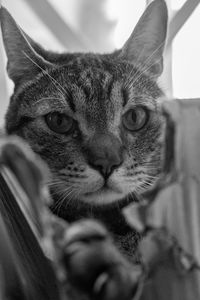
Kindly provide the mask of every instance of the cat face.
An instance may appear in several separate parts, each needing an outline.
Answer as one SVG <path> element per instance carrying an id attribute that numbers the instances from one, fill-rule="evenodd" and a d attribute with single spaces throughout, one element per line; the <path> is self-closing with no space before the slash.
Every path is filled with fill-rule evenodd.
<path id="1" fill-rule="evenodd" d="M 80 201 L 95 205 L 103 205 L 142 193 L 159 177 L 162 167 L 162 151 L 164 122 L 159 111 L 159 101 L 163 95 L 156 82 L 162 70 L 162 51 L 166 34 L 166 8 L 163 1 L 158 0 L 149 6 L 130 38 L 121 50 L 108 55 L 88 54 L 52 54 L 43 50 L 18 28 L 10 15 L 4 10 L 2 14 L 3 33 L 10 28 L 10 32 L 14 32 L 20 42 L 21 51 L 13 59 L 13 40 L 4 34 L 4 41 L 8 56 L 8 73 L 15 83 L 15 88 L 6 117 L 6 127 L 9 134 L 14 133 L 23 137 L 29 144 L 47 163 L 51 172 L 51 177 L 49 185 L 58 202 Z M 150 34 L 154 28 L 159 28 L 159 34 L 152 40 Z M 141 50 L 141 44 L 140 37 L 144 42 Z"/>

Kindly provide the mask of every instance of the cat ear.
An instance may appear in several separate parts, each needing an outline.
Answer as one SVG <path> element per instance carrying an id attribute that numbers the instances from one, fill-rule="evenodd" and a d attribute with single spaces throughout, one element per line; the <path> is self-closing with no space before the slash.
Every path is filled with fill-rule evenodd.
<path id="1" fill-rule="evenodd" d="M 166 4 L 164 0 L 154 0 L 147 8 L 140 19 L 130 37 L 123 47 L 119 54 L 121 58 L 129 61 L 134 64 L 139 65 L 143 69 L 148 71 L 152 76 L 157 77 L 162 73 L 163 67 L 163 54 L 164 46 L 166 38 L 167 26 L 168 13 Z"/>
<path id="2" fill-rule="evenodd" d="M 42 70 L 44 70 L 53 65 L 47 61 L 38 53 L 44 53 L 45 50 L 37 51 L 41 47 L 33 41 L 30 37 L 28 37 L 16 23 L 15 21 L 9 13 L 4 7 L 1 7 L 0 12 L 0 17 L 1 25 L 3 40 L 8 60 L 7 69 L 9 77 L 13 80 L 15 84 L 32 79 L 36 75 Z"/>

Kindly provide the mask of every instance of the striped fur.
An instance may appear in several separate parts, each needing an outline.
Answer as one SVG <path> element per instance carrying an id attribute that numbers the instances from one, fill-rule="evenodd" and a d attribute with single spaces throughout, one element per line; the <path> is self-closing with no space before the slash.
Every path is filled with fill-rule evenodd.
<path id="1" fill-rule="evenodd" d="M 3 37 L 8 59 L 8 74 L 15 83 L 15 87 L 6 116 L 6 130 L 8 134 L 15 134 L 25 139 L 31 147 L 47 164 L 51 173 L 51 177 L 48 183 L 54 199 L 54 204 L 52 208 L 57 214 L 71 221 L 89 215 L 96 216 L 103 207 L 115 214 L 117 208 L 137 198 L 159 179 L 162 168 L 164 129 L 165 125 L 160 113 L 159 103 L 164 94 L 156 81 L 162 72 L 162 55 L 166 36 L 167 18 L 167 10 L 164 0 L 155 0 L 149 6 L 141 18 L 133 33 L 122 49 L 109 54 L 79 53 L 67 53 L 59 54 L 46 51 L 24 33 L 5 9 L 1 9 L 1 17 Z M 114 169 L 107 179 L 106 188 L 104 188 L 105 180 L 99 170 L 91 164 L 93 148 L 97 152 L 101 153 L 106 149 L 107 155 L 119 154 L 121 160 L 119 165 Z M 73 118 L 75 126 L 71 134 L 58 134 L 51 130 L 45 121 L 45 116 L 51 112 L 61 112 Z M 147 124 L 140 130 L 136 132 L 128 131 L 123 125 L 122 118 L 128 110 L 136 108 L 141 105 L 148 111 L 149 118 Z M 121 221 L 116 218 L 115 226 L 121 225 Z M 108 217 L 106 223 L 111 224 L 113 220 Z"/>
<path id="2" fill-rule="evenodd" d="M 50 77 L 43 73 L 39 73 L 33 81 L 19 87 L 13 95 L 6 117 L 6 127 L 9 134 L 16 133 L 25 139 L 31 146 L 49 165 L 52 175 L 52 182 L 57 182 L 54 187 L 66 207 L 68 201 L 88 201 L 93 205 L 110 203 L 144 191 L 159 175 L 161 164 L 161 158 L 160 154 L 162 142 L 162 122 L 159 112 L 158 100 L 162 97 L 163 93 L 154 81 L 147 75 L 131 65 L 111 55 L 100 55 L 89 54 L 85 55 L 75 55 L 67 64 L 48 70 Z M 99 132 L 113 135 L 119 140 L 123 147 L 123 164 L 113 172 L 109 179 L 114 191 L 106 195 L 91 193 L 88 197 L 84 195 L 96 190 L 103 182 L 102 176 L 88 165 L 87 145 Z M 142 130 L 133 134 L 126 131 L 121 124 L 122 115 L 130 108 L 139 105 L 143 105 L 152 113 L 147 126 Z M 53 111 L 64 112 L 74 118 L 77 122 L 76 134 L 72 134 L 68 136 L 56 134 L 49 129 L 45 123 L 44 116 Z M 66 190 L 66 198 L 64 203 L 64 192 Z M 56 84 L 52 81 L 51 77 L 56 80 Z"/>

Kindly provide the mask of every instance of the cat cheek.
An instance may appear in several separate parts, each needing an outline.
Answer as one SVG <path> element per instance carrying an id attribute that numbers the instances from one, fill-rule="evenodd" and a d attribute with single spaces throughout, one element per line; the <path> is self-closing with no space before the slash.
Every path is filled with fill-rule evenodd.
<path id="1" fill-rule="evenodd" d="M 120 172 L 115 172 L 110 176 L 108 181 L 108 185 L 115 190 L 121 193 L 122 192 L 123 192 L 124 179 L 122 175 L 125 172 L 122 170 L 122 169 L 118 171 Z"/>

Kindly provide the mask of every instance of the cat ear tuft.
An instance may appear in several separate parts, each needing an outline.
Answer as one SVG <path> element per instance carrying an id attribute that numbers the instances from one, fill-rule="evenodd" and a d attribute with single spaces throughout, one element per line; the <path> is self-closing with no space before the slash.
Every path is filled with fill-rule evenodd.
<path id="1" fill-rule="evenodd" d="M 151 76 L 156 77 L 160 76 L 163 70 L 163 52 L 166 38 L 167 28 L 168 13 L 166 4 L 164 0 L 155 0 L 150 3 L 141 17 L 129 39 L 125 44 L 120 52 L 120 57 L 125 60 L 129 61 L 134 64 L 139 66 L 142 70 L 146 70 Z"/>
<path id="2" fill-rule="evenodd" d="M 33 79 L 40 71 L 46 69 L 52 65 L 51 63 L 45 60 L 46 59 L 35 51 L 41 47 L 37 44 L 23 32 L 9 13 L 2 5 L 0 11 L 0 15 L 1 27 L 4 45 L 6 52 L 8 60 L 7 67 L 8 74 L 15 84 L 19 84 L 19 83 Z"/>

